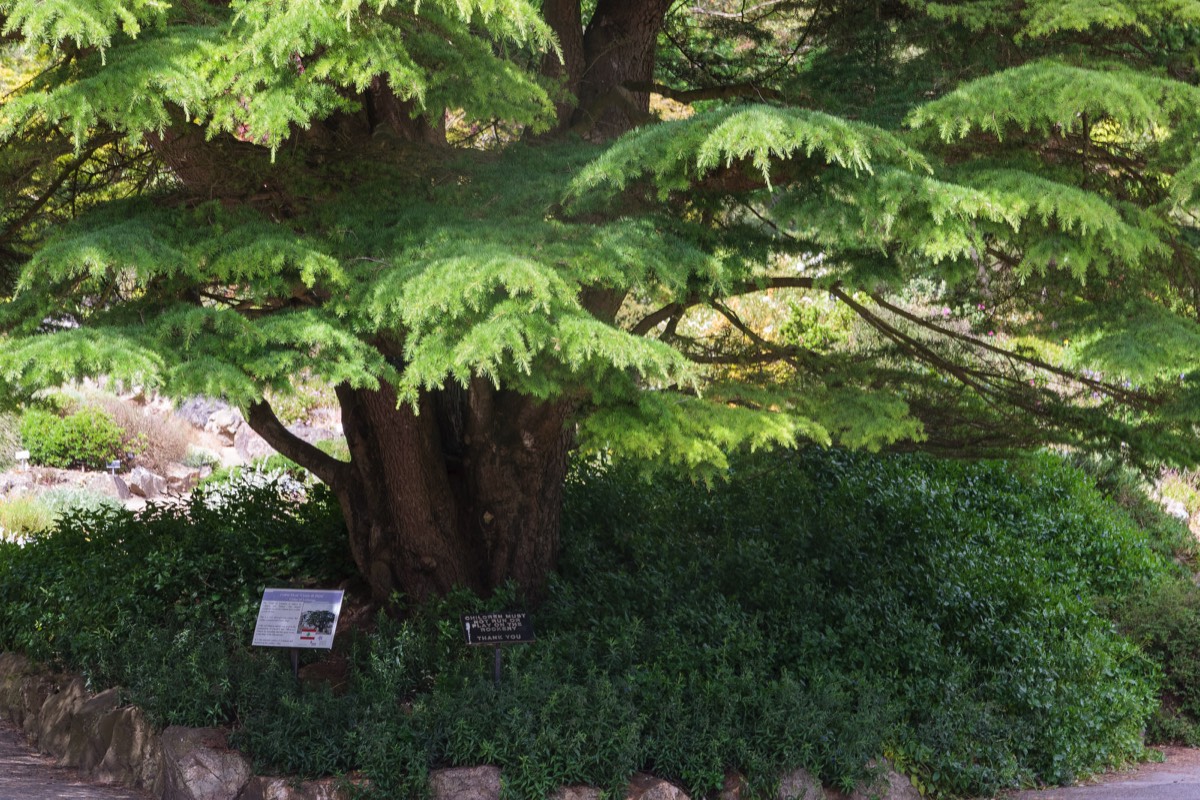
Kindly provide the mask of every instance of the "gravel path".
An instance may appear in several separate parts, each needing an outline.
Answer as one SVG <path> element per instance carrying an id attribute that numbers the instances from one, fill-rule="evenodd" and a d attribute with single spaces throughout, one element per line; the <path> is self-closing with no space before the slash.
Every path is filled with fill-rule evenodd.
<path id="1" fill-rule="evenodd" d="M 0 800 L 152 800 L 150 793 L 125 788 L 97 785 L 86 782 L 73 770 L 57 766 L 53 759 L 32 751 L 17 728 L 6 722 L 0 722 Z M 1105 775 L 1090 785 L 1034 791 L 1012 792 L 1001 795 L 1002 800 L 1200 800 L 1200 749 L 1165 748 L 1166 761 L 1158 764 L 1143 764 L 1135 771 Z"/>
<path id="2" fill-rule="evenodd" d="M 1107 774 L 1100 777 L 1090 785 L 1003 794 L 1004 800 L 1200 800 L 1200 749 L 1168 747 L 1163 749 L 1166 757 L 1165 762 L 1141 764 L 1136 771 Z"/>
<path id="3" fill-rule="evenodd" d="M 73 770 L 56 766 L 53 759 L 34 752 L 26 743 L 19 730 L 4 721 L 0 726 L 0 800 L 150 800 L 151 794 L 130 789 L 95 785 L 86 782 Z"/>

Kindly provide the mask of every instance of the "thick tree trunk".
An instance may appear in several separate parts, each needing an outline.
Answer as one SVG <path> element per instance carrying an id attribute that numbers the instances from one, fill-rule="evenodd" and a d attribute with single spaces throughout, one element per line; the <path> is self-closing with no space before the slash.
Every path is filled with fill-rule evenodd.
<path id="1" fill-rule="evenodd" d="M 414 602 L 461 586 L 486 595 L 510 580 L 519 584 L 527 598 L 537 599 L 557 559 L 561 504 L 570 442 L 566 403 L 540 403 L 510 392 L 496 391 L 484 381 L 476 381 L 467 392 L 458 389 L 422 395 L 418 413 L 406 405 L 397 407 L 395 394 L 388 387 L 375 391 L 337 387 L 351 462 L 337 462 L 288 433 L 265 404 L 254 405 L 247 421 L 278 451 L 311 469 L 334 490 L 346 519 L 352 556 L 377 600 L 388 600 L 395 591 Z"/>
<path id="2" fill-rule="evenodd" d="M 572 124 L 592 138 L 606 139 L 615 137 L 648 120 L 649 94 L 629 89 L 627 85 L 650 83 L 653 79 L 658 35 L 671 0 L 600 0 L 582 38 L 585 64 L 579 86 L 579 103 L 572 119 Z"/>

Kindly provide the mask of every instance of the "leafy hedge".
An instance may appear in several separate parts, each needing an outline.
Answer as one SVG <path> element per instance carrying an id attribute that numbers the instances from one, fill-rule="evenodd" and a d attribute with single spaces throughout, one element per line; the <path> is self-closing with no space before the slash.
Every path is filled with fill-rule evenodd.
<path id="1" fill-rule="evenodd" d="M 25 411 L 20 420 L 20 433 L 32 463 L 56 468 L 73 468 L 104 469 L 109 462 L 126 457 L 127 433 L 104 410 L 94 407 L 86 407 L 64 416 L 43 409 L 32 409 Z"/>
<path id="2" fill-rule="evenodd" d="M 139 514 L 108 506 L 76 509 L 61 516 L 53 532 L 39 535 L 23 546 L 5 544 L 0 549 L 0 648 L 20 650 L 34 657 L 82 669 L 93 685 L 120 685 L 160 722 L 199 725 L 228 722 L 235 714 L 238 687 L 231 676 L 242 668 L 254 672 L 247 634 L 253 627 L 262 590 L 267 585 L 327 582 L 350 572 L 340 518 L 326 499 L 297 505 L 271 485 L 239 484 L 222 492 L 196 492 L 184 505 L 150 506 Z"/>
<path id="3" fill-rule="evenodd" d="M 570 483 L 564 518 L 564 552 L 547 601 L 535 614 L 539 642 L 506 650 L 503 686 L 491 686 L 490 653 L 462 646 L 459 613 L 514 605 L 510 591 L 485 601 L 457 594 L 359 634 L 339 630 L 336 654 L 350 665 L 344 690 L 295 686 L 284 658 L 247 647 L 259 593 L 265 584 L 334 583 L 347 569 L 336 510 L 321 494 L 295 507 L 269 487 L 223 490 L 223 509 L 197 499 L 187 509 L 72 517 L 26 548 L 0 547 L 0 644 L 84 667 L 96 683 L 119 683 L 162 722 L 234 724 L 236 742 L 254 754 L 261 768 L 309 774 L 361 769 L 383 797 L 419 797 L 430 766 L 487 762 L 502 765 L 510 797 L 544 797 L 557 786 L 584 781 L 616 790 L 638 769 L 679 780 L 696 797 L 718 790 L 727 768 L 740 769 L 759 796 L 769 795 L 781 771 L 803 765 L 834 785 L 862 778 L 867 760 L 886 753 L 935 796 L 977 794 L 1031 780 L 1059 781 L 1139 755 L 1142 728 L 1156 706 L 1157 666 L 1095 610 L 1131 598 L 1172 575 L 1172 568 L 1124 513 L 1104 500 L 1081 473 L 1048 456 L 1008 464 L 969 464 L 813 450 L 740 461 L 714 490 L 670 478 L 648 483 L 616 467 L 581 465 Z"/>

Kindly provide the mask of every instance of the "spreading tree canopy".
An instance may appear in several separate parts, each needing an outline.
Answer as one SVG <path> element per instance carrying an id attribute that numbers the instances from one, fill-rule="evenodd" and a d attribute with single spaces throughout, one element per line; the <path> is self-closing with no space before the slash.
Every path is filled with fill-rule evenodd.
<path id="1" fill-rule="evenodd" d="M 0 0 L 0 326 L 5 332 L 0 370 L 9 400 L 88 374 L 237 403 L 263 438 L 327 482 L 341 503 L 355 560 L 377 596 L 421 597 L 460 585 L 485 592 L 510 578 L 536 593 L 555 563 L 561 494 L 570 450 L 642 457 L 704 474 L 721 468 L 730 449 L 814 442 L 990 454 L 1046 442 L 1118 453 L 1135 460 L 1196 463 L 1200 345 L 1200 161 L 1193 148 L 1200 131 L 1200 1 L 1093 2 L 1054 0 L 770 0 L 763 2 L 636 0 Z M 339 461 L 290 434 L 270 406 L 301 374 L 335 386 L 351 458 Z"/>

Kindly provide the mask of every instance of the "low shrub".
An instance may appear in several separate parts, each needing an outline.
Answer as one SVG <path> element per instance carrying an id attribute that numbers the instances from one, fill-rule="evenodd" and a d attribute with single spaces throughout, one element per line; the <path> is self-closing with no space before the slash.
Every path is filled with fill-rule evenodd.
<path id="1" fill-rule="evenodd" d="M 111 461 L 128 458 L 130 442 L 126 432 L 103 410 L 93 407 L 85 407 L 63 417 L 43 409 L 31 409 L 24 412 L 20 422 L 21 437 L 33 463 L 50 467 L 102 469 Z"/>
<path id="2" fill-rule="evenodd" d="M 39 496 L 40 501 L 57 517 L 65 514 L 78 513 L 97 513 L 105 509 L 118 509 L 122 504 L 116 499 L 99 491 L 82 487 L 62 486 L 47 490 Z"/>
<path id="3" fill-rule="evenodd" d="M 191 439 L 190 426 L 173 415 L 158 415 L 140 406 L 112 395 L 99 395 L 90 402 L 103 410 L 125 433 L 126 448 L 136 452 L 138 463 L 157 473 L 164 473 L 171 464 L 182 462 L 186 457 Z"/>
<path id="4" fill-rule="evenodd" d="M 203 447 L 189 445 L 186 450 L 184 457 L 181 463 L 188 467 L 195 468 L 205 468 L 214 469 L 220 466 L 220 457 L 213 451 Z"/>
<path id="5" fill-rule="evenodd" d="M 246 649 L 263 588 L 268 585 L 307 585 L 334 580 L 348 573 L 344 530 L 335 504 L 322 492 L 299 506 L 272 486 L 228 485 L 219 502 L 210 503 L 210 492 L 196 491 L 186 503 L 148 507 L 139 513 L 105 507 L 62 515 L 52 531 L 37 536 L 23 548 L 0 545 L 0 648 L 20 650 L 35 657 L 80 668 L 94 685 L 119 685 L 127 688 L 158 721 L 196 725 L 229 722 L 233 701 L 228 658 Z"/>
<path id="6" fill-rule="evenodd" d="M 1156 582 L 1125 598 L 1115 606 L 1114 614 L 1122 631 L 1151 655 L 1162 668 L 1163 680 L 1160 704 L 1148 724 L 1147 737 L 1151 742 L 1200 746 L 1200 589 L 1188 579 L 1165 579 Z"/>
<path id="7" fill-rule="evenodd" d="M 308 773 L 362 769 L 380 797 L 420 797 L 431 766 L 492 763 L 503 768 L 508 796 L 539 799 L 563 784 L 586 782 L 616 791 L 634 771 L 648 770 L 681 783 L 692 796 L 713 795 L 731 767 L 747 775 L 753 797 L 772 797 L 781 771 L 804 766 L 830 784 L 848 787 L 864 775 L 868 760 L 887 754 L 934 797 L 982 794 L 1024 782 L 1065 780 L 1139 755 L 1143 725 L 1155 708 L 1156 665 L 1095 612 L 1101 602 L 1120 603 L 1175 574 L 1137 526 L 1096 491 L 1087 476 L 1047 456 L 1010 464 L 967 464 L 811 450 L 795 455 L 736 459 L 725 483 L 710 490 L 679 478 L 647 483 L 623 469 L 581 464 L 567 486 L 560 567 L 536 616 L 537 643 L 505 650 L 501 688 L 491 684 L 491 650 L 464 647 L 459 619 L 463 612 L 512 608 L 518 599 L 510 586 L 485 601 L 460 592 L 379 622 L 369 634 L 340 630 L 334 656 L 350 665 L 344 691 L 297 685 L 280 654 L 247 647 L 264 585 L 330 585 L 349 572 L 339 514 L 321 486 L 310 486 L 304 502 L 283 500 L 276 484 L 202 489 L 185 508 L 74 515 L 24 548 L 0 546 L 0 645 L 83 668 L 96 685 L 120 684 L 161 723 L 233 725 L 235 742 L 253 754 L 261 769 Z"/>

